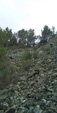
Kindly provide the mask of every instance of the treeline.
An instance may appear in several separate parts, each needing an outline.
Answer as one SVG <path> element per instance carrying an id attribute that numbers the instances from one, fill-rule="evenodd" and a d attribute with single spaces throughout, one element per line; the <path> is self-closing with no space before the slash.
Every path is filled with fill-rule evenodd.
<path id="1" fill-rule="evenodd" d="M 36 36 L 35 33 L 34 29 L 29 29 L 28 31 L 24 29 L 20 30 L 16 33 L 12 33 L 12 30 L 8 28 L 8 27 L 3 30 L 4 29 L 0 28 L 0 46 L 4 47 L 8 47 L 15 46 L 15 45 L 21 47 L 29 47 L 37 45 L 36 44 L 36 40 L 38 40 L 39 39 L 41 43 L 44 42 L 45 42 L 45 39 L 47 41 L 52 37 L 57 34 L 55 32 L 55 27 L 51 27 L 53 28 L 51 30 L 46 24 L 43 29 L 42 31 L 41 29 L 41 37 L 40 35 Z"/>

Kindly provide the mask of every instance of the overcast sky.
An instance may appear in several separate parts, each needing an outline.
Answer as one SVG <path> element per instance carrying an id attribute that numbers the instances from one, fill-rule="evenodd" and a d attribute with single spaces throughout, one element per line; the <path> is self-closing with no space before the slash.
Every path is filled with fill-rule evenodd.
<path id="1" fill-rule="evenodd" d="M 40 34 L 42 29 L 43 29 L 44 25 L 48 25 L 51 29 L 53 25 L 56 29 L 57 31 L 57 0 L 0 0 L 0 26 L 2 29 L 6 29 L 4 28 L 9 27 L 11 29 L 12 29 L 13 32 L 17 32 L 17 31 L 22 29 L 24 28 L 25 30 L 29 30 L 30 28 L 34 29 L 36 34 L 38 35 Z"/>

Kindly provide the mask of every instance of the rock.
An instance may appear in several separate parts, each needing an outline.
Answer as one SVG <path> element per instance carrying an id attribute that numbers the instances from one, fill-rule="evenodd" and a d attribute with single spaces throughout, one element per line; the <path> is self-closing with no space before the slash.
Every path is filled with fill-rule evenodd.
<path id="1" fill-rule="evenodd" d="M 16 105 L 13 106 L 9 108 L 9 109 L 4 112 L 6 113 L 15 113 L 16 109 Z"/>
<path id="2" fill-rule="evenodd" d="M 0 96 L 0 100 L 5 99 L 7 98 L 7 94 L 3 95 L 5 94 L 1 95 Z"/>
<path id="3" fill-rule="evenodd" d="M 4 107 L 8 108 L 9 106 L 7 102 L 4 102 L 3 105 Z"/>
<path id="4" fill-rule="evenodd" d="M 55 45 L 52 43 L 50 43 L 50 47 L 53 47 Z"/>
<path id="5" fill-rule="evenodd" d="M 43 53 L 43 51 L 39 51 L 39 54 Z"/>
<path id="6" fill-rule="evenodd" d="M 44 104 L 45 102 L 45 105 L 47 101 L 45 101 L 47 100 L 43 98 L 42 100 Z"/>
<path id="7" fill-rule="evenodd" d="M 5 113 L 15 113 L 15 109 L 14 108 L 12 108 L 10 109 Z"/>
<path id="8" fill-rule="evenodd" d="M 51 101 L 47 101 L 46 104 L 48 106 L 52 105 L 51 104 Z"/>
<path id="9" fill-rule="evenodd" d="M 35 75 L 39 75 L 40 72 L 39 69 L 35 69 L 35 70 L 28 78 L 34 77 Z"/>
<path id="10" fill-rule="evenodd" d="M 14 55 L 12 53 L 9 58 L 12 59 L 14 59 Z"/>
<path id="11" fill-rule="evenodd" d="M 49 88 L 48 89 L 49 92 L 54 92 L 54 90 Z"/>
<path id="12" fill-rule="evenodd" d="M 0 110 L 0 113 L 4 113 L 4 111 L 2 110 Z"/>
<path id="13" fill-rule="evenodd" d="M 41 73 L 41 77 L 44 77 L 46 75 L 42 74 Z"/>

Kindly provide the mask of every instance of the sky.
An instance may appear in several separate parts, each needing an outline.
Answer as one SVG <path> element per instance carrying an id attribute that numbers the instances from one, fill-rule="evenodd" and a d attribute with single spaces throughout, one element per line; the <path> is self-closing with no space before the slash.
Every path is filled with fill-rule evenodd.
<path id="1" fill-rule="evenodd" d="M 54 26 L 57 32 L 57 0 L 0 0 L 0 26 L 2 29 L 6 29 L 4 28 L 9 27 L 9 29 L 13 29 L 11 30 L 16 33 L 17 32 L 22 29 L 29 30 L 30 28 L 35 30 L 35 34 L 38 35 L 42 34 L 41 33 L 41 31 L 45 25 L 48 25 L 49 28 L 53 28 L 51 27 Z"/>

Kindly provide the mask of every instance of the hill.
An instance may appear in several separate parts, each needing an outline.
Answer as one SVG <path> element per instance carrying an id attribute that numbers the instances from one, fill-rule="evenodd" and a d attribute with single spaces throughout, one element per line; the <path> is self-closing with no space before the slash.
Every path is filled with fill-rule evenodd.
<path id="1" fill-rule="evenodd" d="M 0 113 L 57 113 L 57 36 L 55 36 L 46 44 L 40 47 L 30 48 L 21 49 L 17 48 L 12 48 L 8 50 L 7 56 L 5 61 L 4 64 L 2 64 L 0 72 Z M 10 59 L 9 57 L 11 53 L 12 54 L 14 55 L 14 59 Z M 53 46 L 51 47 L 50 45 L 52 42 Z"/>

